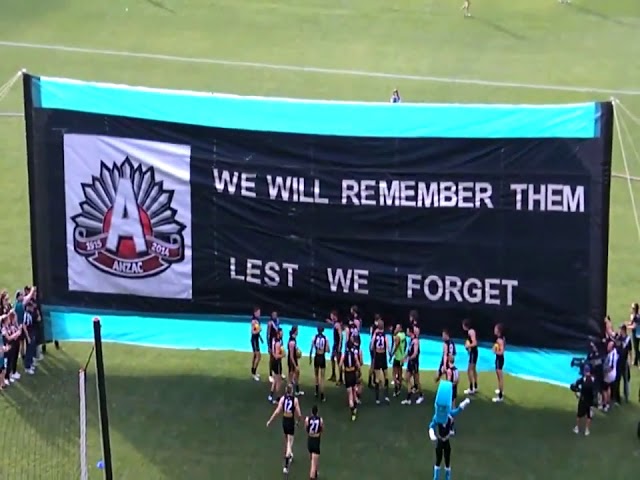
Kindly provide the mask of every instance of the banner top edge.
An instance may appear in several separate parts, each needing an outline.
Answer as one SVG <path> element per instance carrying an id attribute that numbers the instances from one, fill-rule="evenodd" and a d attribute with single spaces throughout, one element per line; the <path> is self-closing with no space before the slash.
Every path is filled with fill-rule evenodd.
<path id="1" fill-rule="evenodd" d="M 404 102 L 397 104 L 380 101 L 336 100 L 253 95 L 243 95 L 227 93 L 174 88 L 149 87 L 119 83 L 80 80 L 63 77 L 29 75 L 33 78 L 54 83 L 81 86 L 91 86 L 97 88 L 144 92 L 162 95 L 166 94 L 177 95 L 182 95 L 186 97 L 210 97 L 233 100 L 254 101 L 276 101 L 280 102 L 331 105 L 340 105 L 377 106 L 383 105 L 393 108 L 448 108 L 453 107 L 475 109 L 489 108 L 496 109 L 509 109 L 513 108 L 526 109 L 566 108 L 571 109 L 583 107 L 588 107 L 601 102 L 597 101 L 562 103 L 543 103 L 539 104 L 527 103 L 473 103 L 411 102 Z"/>

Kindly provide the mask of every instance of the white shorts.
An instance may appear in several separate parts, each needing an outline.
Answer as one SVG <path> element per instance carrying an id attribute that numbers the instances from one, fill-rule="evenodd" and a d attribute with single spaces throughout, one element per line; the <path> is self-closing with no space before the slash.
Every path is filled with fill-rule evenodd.
<path id="1" fill-rule="evenodd" d="M 614 371 L 610 371 L 605 377 L 605 383 L 609 384 L 613 384 L 615 382 L 616 376 L 616 372 Z"/>

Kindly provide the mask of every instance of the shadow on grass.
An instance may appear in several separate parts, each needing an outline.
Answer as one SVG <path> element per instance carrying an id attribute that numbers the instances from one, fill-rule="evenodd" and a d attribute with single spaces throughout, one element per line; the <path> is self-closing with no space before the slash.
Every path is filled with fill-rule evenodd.
<path id="1" fill-rule="evenodd" d="M 78 478 L 79 448 L 78 450 L 79 428 L 78 372 L 80 367 L 74 360 L 62 352 L 57 352 L 56 356 L 48 356 L 46 362 L 39 368 L 36 378 L 23 374 L 22 379 L 3 391 L 0 402 L 5 407 L 0 414 L 3 420 L 0 432 L 0 447 L 4 452 L 3 457 L 13 459 L 0 464 L 0 478 L 32 479 L 47 478 L 52 480 Z"/>
<path id="2" fill-rule="evenodd" d="M 109 374 L 107 384 L 115 478 L 122 480 L 146 478 L 233 479 L 279 480 L 281 476 L 281 429 L 279 419 L 267 430 L 265 423 L 274 408 L 266 402 L 268 383 L 221 376 L 226 365 L 213 363 L 212 374 L 157 375 L 149 376 Z M 571 433 L 573 422 L 572 396 L 567 390 L 567 408 L 532 408 L 508 398 L 504 404 L 494 405 L 487 396 L 478 396 L 457 421 L 458 434 L 453 442 L 456 476 L 467 479 L 503 478 L 539 479 L 596 478 L 632 478 L 629 445 L 635 431 L 620 435 L 620 426 L 625 425 L 623 408 L 606 421 L 600 418 L 595 421 L 592 438 L 576 437 Z M 320 406 L 327 426 L 322 447 L 322 476 L 334 479 L 408 477 L 415 474 L 415 469 L 429 472 L 433 452 L 427 436 L 427 426 L 432 414 L 434 384 L 430 374 L 425 374 L 426 400 L 423 405 L 401 406 L 395 398 L 389 407 L 374 405 L 374 392 L 366 390 L 356 423 L 350 421 L 344 390 L 332 386 L 327 389 L 328 402 Z M 8 390 L 9 409 L 20 418 L 13 427 L 17 436 L 12 444 L 2 444 L 3 455 L 12 453 L 7 448 L 23 450 L 21 428 L 36 431 L 39 445 L 48 456 L 57 455 L 53 467 L 66 475 L 45 477 L 70 479 L 77 471 L 78 445 L 77 362 L 62 351 L 52 355 L 45 361 L 36 378 L 22 381 Z M 88 386 L 89 457 L 91 466 L 99 459 L 98 413 L 94 384 Z M 537 403 L 554 388 L 520 382 L 517 398 Z M 305 442 L 300 432 L 295 448 L 294 478 L 305 478 L 307 467 Z M 301 398 L 302 413 L 307 415 L 314 402 L 312 394 Z M 44 478 L 42 467 L 34 475 L 15 478 Z M 491 376 L 481 377 L 488 389 Z M 601 455 L 602 444 L 608 445 L 606 456 Z"/>
<path id="3" fill-rule="evenodd" d="M 160 0 L 145 0 L 147 3 L 154 7 L 172 14 L 176 14 L 176 11 L 167 6 L 165 3 Z"/>
<path id="4" fill-rule="evenodd" d="M 604 21 L 618 25 L 628 27 L 633 26 L 637 26 L 637 24 L 631 21 L 627 21 L 612 17 L 609 16 L 603 13 L 585 6 L 571 3 L 569 6 L 579 13 L 588 16 Z"/>
<path id="5" fill-rule="evenodd" d="M 526 40 L 526 37 L 518 32 L 508 29 L 501 25 L 486 18 L 474 16 L 470 18 L 488 27 L 498 33 L 509 37 L 515 40 L 522 41 Z"/>

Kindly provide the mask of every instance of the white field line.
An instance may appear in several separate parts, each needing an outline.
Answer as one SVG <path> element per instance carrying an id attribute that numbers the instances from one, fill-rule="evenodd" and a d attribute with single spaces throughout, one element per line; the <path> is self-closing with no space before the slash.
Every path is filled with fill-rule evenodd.
<path id="1" fill-rule="evenodd" d="M 624 88 L 617 89 L 581 86 L 569 86 L 484 80 L 433 76 L 413 75 L 346 69 L 337 69 L 307 66 L 297 66 L 256 62 L 236 61 L 220 59 L 159 54 L 113 50 L 55 45 L 0 40 L 0 47 L 63 52 L 122 57 L 136 58 L 197 64 L 205 64 L 296 72 L 365 77 L 440 83 L 473 85 L 504 88 L 590 93 L 613 95 L 619 95 L 640 96 L 640 89 Z"/>

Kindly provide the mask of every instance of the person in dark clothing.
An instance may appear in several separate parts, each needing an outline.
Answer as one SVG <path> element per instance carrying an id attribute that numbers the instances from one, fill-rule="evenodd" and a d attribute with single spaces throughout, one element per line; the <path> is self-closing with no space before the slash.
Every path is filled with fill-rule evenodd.
<path id="1" fill-rule="evenodd" d="M 587 360 L 591 368 L 591 373 L 594 383 L 595 397 L 594 406 L 602 407 L 601 399 L 601 395 L 604 385 L 604 368 L 603 361 L 606 354 L 605 346 L 600 342 L 595 343 L 590 341 L 588 359 Z"/>
<path id="2" fill-rule="evenodd" d="M 0 315 L 5 315 L 9 313 L 12 309 L 13 307 L 11 303 L 10 304 L 9 296 L 6 290 L 3 290 L 0 294 Z"/>
<path id="3" fill-rule="evenodd" d="M 575 392 L 578 396 L 578 401 L 576 417 L 576 423 L 573 432 L 579 435 L 581 423 L 584 423 L 584 435 L 587 436 L 590 434 L 590 427 L 593 410 L 592 411 L 595 401 L 595 384 L 593 376 L 591 374 L 591 368 L 587 363 L 583 370 L 583 376 L 571 385 L 571 390 Z"/>
<path id="4" fill-rule="evenodd" d="M 24 336 L 26 344 L 24 362 L 25 372 L 31 375 L 35 374 L 35 361 L 37 353 L 36 322 L 36 314 L 35 307 L 32 302 L 25 304 L 25 313 L 22 327 L 24 332 Z"/>
<path id="5" fill-rule="evenodd" d="M 20 353 L 20 339 L 22 335 L 22 328 L 18 325 L 15 312 L 11 311 L 8 315 L 3 315 L 1 323 L 2 325 L 1 332 L 3 337 L 4 345 L 8 346 L 8 350 L 5 354 L 7 365 L 5 376 L 5 386 L 20 379 L 20 374 L 16 372 Z"/>
<path id="6" fill-rule="evenodd" d="M 622 325 L 618 334 L 615 339 L 615 343 L 618 356 L 616 371 L 616 379 L 612 389 L 612 401 L 618 404 L 622 404 L 621 387 L 623 387 L 624 397 L 628 403 L 629 391 L 629 363 L 631 348 L 631 339 L 627 333 L 627 325 Z"/>
<path id="7" fill-rule="evenodd" d="M 632 345 L 632 337 L 629 336 L 627 327 L 623 325 L 621 328 L 622 344 L 622 351 L 621 358 L 622 356 L 621 371 L 622 372 L 621 379 L 621 384 L 623 397 L 627 403 L 629 402 L 630 386 L 630 377 Z"/>
<path id="8" fill-rule="evenodd" d="M 638 303 L 633 303 L 631 306 L 630 316 L 630 320 L 628 324 L 628 328 L 631 334 L 631 339 L 633 347 L 634 355 L 633 365 L 636 367 L 640 366 L 640 307 Z"/>

